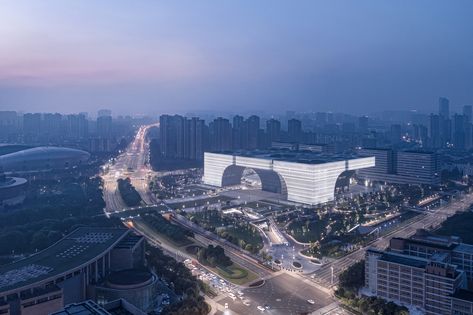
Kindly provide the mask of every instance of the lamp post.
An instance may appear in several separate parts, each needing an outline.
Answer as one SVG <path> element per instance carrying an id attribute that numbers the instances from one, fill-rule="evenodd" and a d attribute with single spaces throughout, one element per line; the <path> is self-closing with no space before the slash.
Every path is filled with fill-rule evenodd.
<path id="1" fill-rule="evenodd" d="M 331 266 L 331 285 L 333 285 L 334 277 L 334 268 L 335 267 Z"/>

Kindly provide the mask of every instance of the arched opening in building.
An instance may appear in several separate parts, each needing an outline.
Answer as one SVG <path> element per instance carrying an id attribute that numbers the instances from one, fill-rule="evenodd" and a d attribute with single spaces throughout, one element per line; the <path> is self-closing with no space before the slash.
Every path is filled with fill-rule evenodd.
<path id="1" fill-rule="evenodd" d="M 355 172 L 354 170 L 349 170 L 341 173 L 338 177 L 335 184 L 334 193 L 336 195 L 346 193 L 350 191 L 350 187 L 354 185 L 356 185 Z"/>
<path id="2" fill-rule="evenodd" d="M 228 186 L 245 185 L 256 189 L 260 189 L 264 191 L 280 194 L 287 198 L 287 188 L 284 180 L 277 172 L 270 170 L 266 170 L 255 168 L 250 168 L 234 165 L 230 165 L 225 170 L 222 177 L 222 187 Z"/>

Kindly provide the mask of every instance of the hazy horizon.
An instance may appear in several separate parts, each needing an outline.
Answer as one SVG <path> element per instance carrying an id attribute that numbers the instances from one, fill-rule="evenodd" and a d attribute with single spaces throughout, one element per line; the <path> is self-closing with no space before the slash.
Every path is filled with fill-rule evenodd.
<path id="1" fill-rule="evenodd" d="M 300 1 L 296 3 L 279 1 L 240 2 L 192 1 L 166 2 L 144 1 L 138 6 L 126 1 L 96 1 L 67 2 L 55 0 L 31 1 L 13 1 L 5 0 L 0 11 L 0 109 L 30 112 L 93 112 L 101 108 L 111 108 L 115 114 L 157 114 L 165 112 L 243 112 L 326 111 L 362 114 L 385 110 L 418 110 L 425 113 L 437 111 L 438 96 L 450 98 L 452 111 L 458 110 L 462 105 L 473 104 L 473 40 L 472 2 L 408 1 L 332 1 L 328 2 Z"/>

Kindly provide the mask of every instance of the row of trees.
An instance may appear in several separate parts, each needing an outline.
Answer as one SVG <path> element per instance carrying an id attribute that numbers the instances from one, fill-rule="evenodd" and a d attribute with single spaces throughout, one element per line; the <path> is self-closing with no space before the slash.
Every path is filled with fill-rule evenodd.
<path id="1" fill-rule="evenodd" d="M 207 209 L 200 212 L 192 214 L 188 216 L 191 221 L 209 231 L 216 234 L 230 242 L 252 253 L 258 253 L 263 246 L 263 242 L 257 228 L 249 224 L 238 214 L 228 215 L 223 215 L 220 211 Z M 221 227 L 225 225 L 225 229 Z"/>
<path id="2" fill-rule="evenodd" d="M 189 242 L 188 237 L 194 237 L 194 233 L 187 229 L 185 229 L 180 226 L 173 224 L 167 220 L 160 214 L 146 214 L 141 217 L 145 223 L 155 230 L 158 233 L 164 235 L 173 241 L 177 243 L 184 244 Z"/>
<path id="3" fill-rule="evenodd" d="M 164 254 L 161 249 L 153 247 L 148 245 L 146 252 L 146 260 L 151 269 L 162 279 L 169 283 L 171 289 L 178 295 L 182 296 L 181 300 L 168 306 L 163 310 L 163 314 L 174 315 L 202 315 L 210 313 L 210 308 L 199 292 L 207 290 L 203 282 L 195 278 L 187 268 L 183 264 Z"/>
<path id="4" fill-rule="evenodd" d="M 142 200 L 139 194 L 136 190 L 131 183 L 130 177 L 125 179 L 118 179 L 117 181 L 120 194 L 123 200 L 126 204 L 127 206 L 132 207 L 140 205 Z"/>
<path id="5" fill-rule="evenodd" d="M 227 256 L 226 257 L 223 247 L 210 245 L 206 248 L 199 248 L 197 255 L 198 260 L 204 264 L 208 265 L 212 267 L 228 267 L 233 264 L 232 260 Z"/>

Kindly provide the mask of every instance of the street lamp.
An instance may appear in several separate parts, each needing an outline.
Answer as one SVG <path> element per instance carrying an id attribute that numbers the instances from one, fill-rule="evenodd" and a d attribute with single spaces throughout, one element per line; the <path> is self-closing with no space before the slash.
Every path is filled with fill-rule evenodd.
<path id="1" fill-rule="evenodd" d="M 331 266 L 331 285 L 333 285 L 334 279 L 334 268 L 335 267 Z"/>

